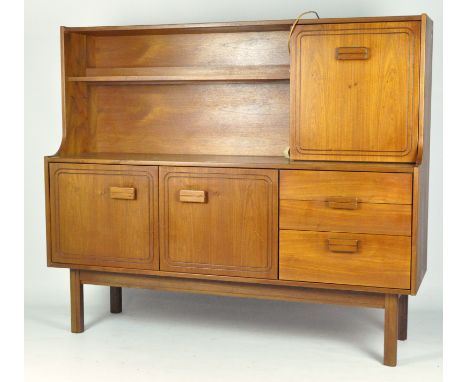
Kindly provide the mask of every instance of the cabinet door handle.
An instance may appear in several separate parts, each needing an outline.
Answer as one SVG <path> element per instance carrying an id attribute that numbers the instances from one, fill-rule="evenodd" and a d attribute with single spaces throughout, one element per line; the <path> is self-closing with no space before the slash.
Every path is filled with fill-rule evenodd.
<path id="1" fill-rule="evenodd" d="M 207 192 L 202 190 L 180 190 L 179 193 L 179 202 L 198 203 L 206 203 L 207 201 Z"/>
<path id="2" fill-rule="evenodd" d="M 365 60 L 369 58 L 369 48 L 365 47 L 337 47 L 335 51 L 335 56 L 337 60 Z"/>
<path id="3" fill-rule="evenodd" d="M 358 246 L 359 240 L 349 239 L 328 238 L 328 247 L 329 251 L 333 252 L 344 253 L 356 253 L 358 250 Z"/>
<path id="4" fill-rule="evenodd" d="M 358 204 L 357 197 L 347 197 L 336 196 L 332 197 L 328 197 L 327 200 L 327 204 L 329 208 L 340 209 L 345 209 L 354 210 L 358 208 Z"/>
<path id="5" fill-rule="evenodd" d="M 110 197 L 113 199 L 117 199 L 132 200 L 136 199 L 136 189 L 132 187 L 110 187 Z"/>

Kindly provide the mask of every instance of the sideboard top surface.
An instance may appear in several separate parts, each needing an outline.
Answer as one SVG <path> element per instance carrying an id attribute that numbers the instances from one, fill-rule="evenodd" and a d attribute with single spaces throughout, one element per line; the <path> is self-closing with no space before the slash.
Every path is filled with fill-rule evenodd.
<path id="1" fill-rule="evenodd" d="M 156 33 L 160 32 L 173 33 L 203 32 L 207 29 L 218 29 L 223 30 L 236 28 L 240 31 L 257 30 L 289 30 L 291 26 L 295 21 L 294 19 L 283 19 L 281 20 L 244 21 L 224 22 L 195 23 L 179 24 L 143 25 L 116 26 L 112 26 L 62 27 L 65 32 L 73 32 L 91 34 L 118 34 L 126 32 L 143 33 Z M 410 15 L 408 16 L 398 16 L 364 17 L 340 18 L 301 19 L 297 25 L 318 24 L 349 23 L 400 21 L 420 21 L 423 15 Z"/>

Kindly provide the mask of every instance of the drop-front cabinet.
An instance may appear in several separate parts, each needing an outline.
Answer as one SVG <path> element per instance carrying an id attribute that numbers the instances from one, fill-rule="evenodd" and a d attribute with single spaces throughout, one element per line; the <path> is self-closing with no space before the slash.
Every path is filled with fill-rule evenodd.
<path id="1" fill-rule="evenodd" d="M 376 307 L 385 310 L 384 365 L 396 365 L 397 340 L 406 340 L 408 295 L 416 295 L 426 270 L 432 35 L 432 22 L 426 15 L 397 17 L 270 21 L 150 26 L 62 28 L 63 140 L 56 155 L 45 157 L 48 266 L 70 268 L 72 333 L 83 332 L 83 284 L 110 285 L 110 304 L 112 313 L 122 312 L 122 286 L 220 295 Z"/>

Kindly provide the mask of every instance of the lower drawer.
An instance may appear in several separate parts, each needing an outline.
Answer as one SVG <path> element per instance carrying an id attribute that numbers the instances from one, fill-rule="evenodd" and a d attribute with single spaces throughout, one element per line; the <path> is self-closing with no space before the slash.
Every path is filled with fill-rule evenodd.
<path id="1" fill-rule="evenodd" d="M 395 236 L 304 231 L 280 230 L 279 279 L 287 280 L 354 285 L 406 289 L 410 289 L 410 272 L 411 238 L 403 236 Z"/>

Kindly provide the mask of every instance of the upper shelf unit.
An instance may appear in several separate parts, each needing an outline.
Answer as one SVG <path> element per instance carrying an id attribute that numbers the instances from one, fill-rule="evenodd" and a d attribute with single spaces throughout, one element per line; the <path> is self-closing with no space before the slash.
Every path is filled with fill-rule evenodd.
<path id="1" fill-rule="evenodd" d="M 72 76 L 68 77 L 68 81 L 75 82 L 82 82 L 99 83 L 103 82 L 118 83 L 133 83 L 182 82 L 189 81 L 193 82 L 202 81 L 270 81 L 289 80 L 289 65 L 249 65 L 251 66 L 199 67 L 157 67 L 135 68 L 87 68 L 86 72 L 86 76 Z"/>

